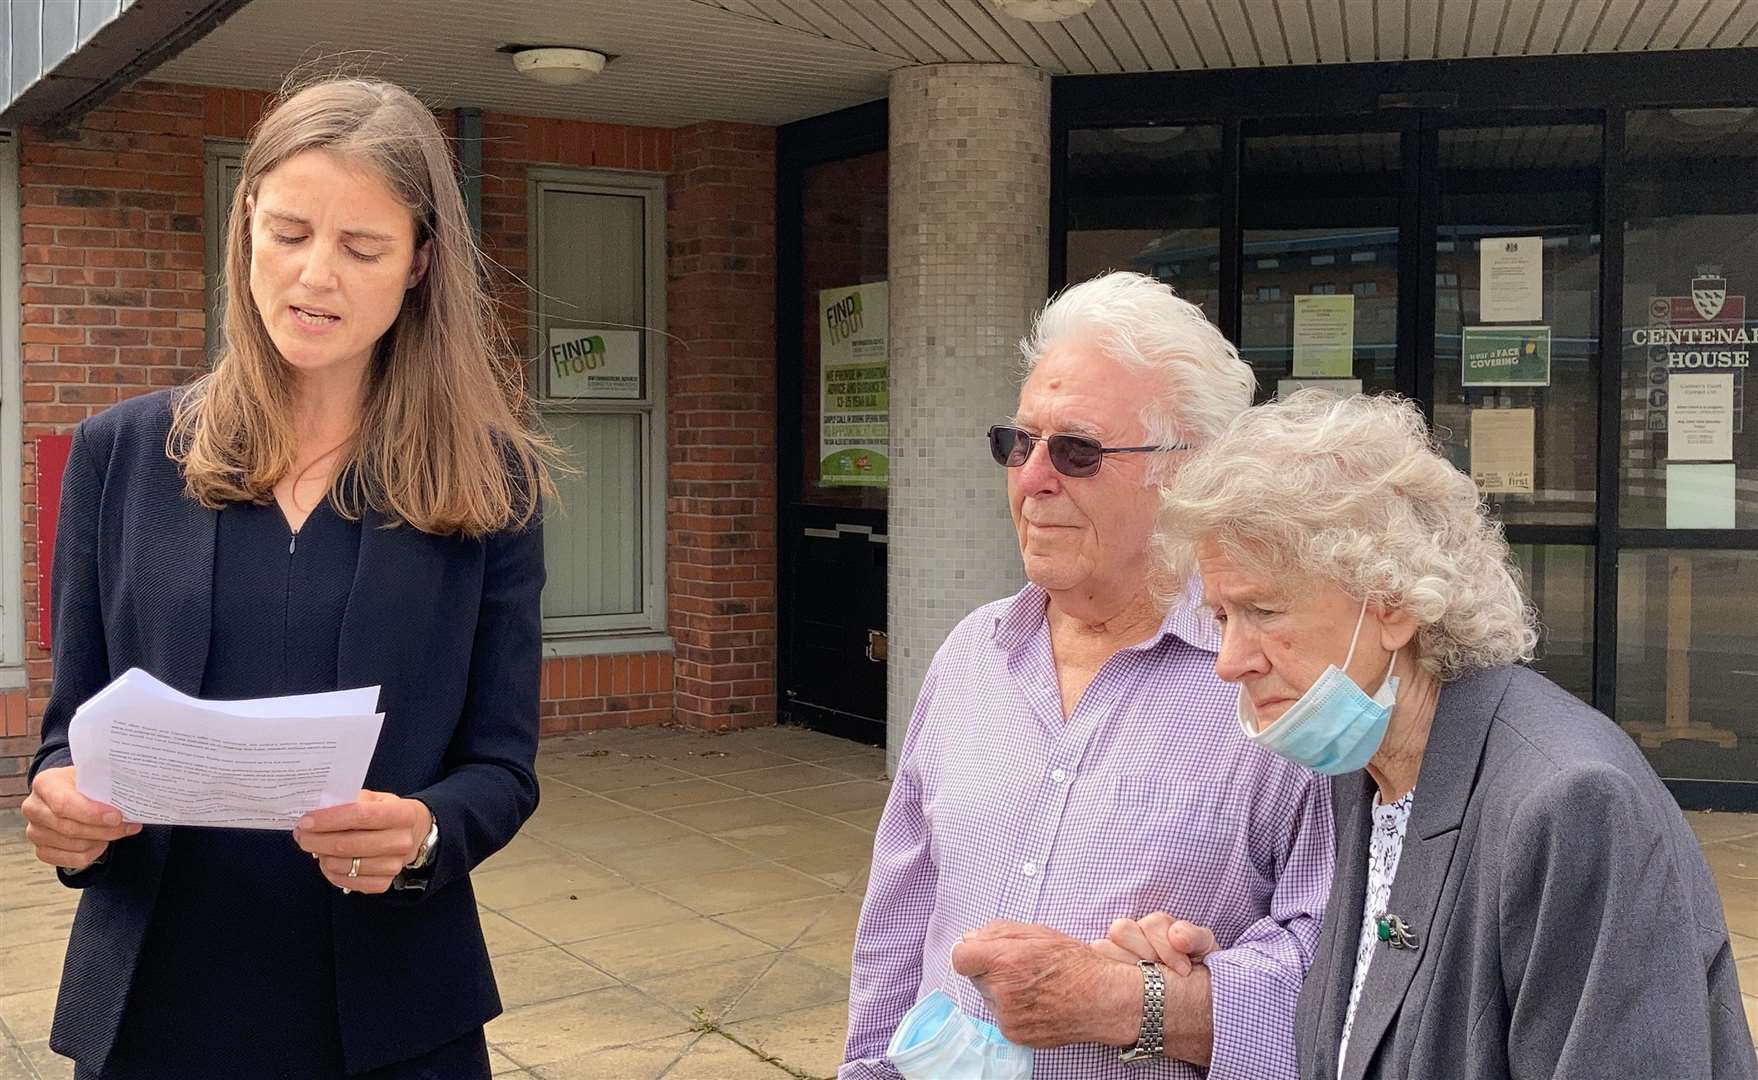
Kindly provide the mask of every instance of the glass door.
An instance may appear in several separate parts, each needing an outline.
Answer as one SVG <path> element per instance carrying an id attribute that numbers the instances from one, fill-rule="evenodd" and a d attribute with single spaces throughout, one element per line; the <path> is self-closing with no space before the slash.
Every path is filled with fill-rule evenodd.
<path id="1" fill-rule="evenodd" d="M 1621 356 L 1617 365 L 1620 436 L 1616 454 L 1618 525 L 1615 715 L 1686 804 L 1758 809 L 1758 594 L 1758 415 L 1751 386 L 1752 356 L 1758 352 L 1758 187 L 1758 107 L 1637 110 L 1627 114 L 1622 143 L 1625 178 L 1619 219 L 1623 252 Z"/>
<path id="2" fill-rule="evenodd" d="M 1601 124 L 1595 122 L 1437 127 L 1426 134 L 1423 220 L 1432 230 L 1432 267 L 1421 284 L 1433 289 L 1432 311 L 1432 412 L 1435 432 L 1455 465 L 1472 476 L 1505 527 L 1544 630 L 1535 667 L 1587 702 L 1594 699 L 1594 597 L 1599 413 L 1601 246 Z"/>
<path id="3" fill-rule="evenodd" d="M 1423 402 L 1453 463 L 1477 479 L 1486 499 L 1502 520 L 1546 630 L 1537 666 L 1586 701 L 1594 694 L 1594 606 L 1600 343 L 1600 125 L 1597 121 L 1473 124 L 1438 113 L 1410 112 L 1354 121 L 1250 122 L 1243 124 L 1239 184 L 1240 348 L 1257 375 L 1260 401 L 1312 384 L 1345 392 L 1399 392 Z"/>
<path id="4" fill-rule="evenodd" d="M 1408 347 L 1403 266 L 1409 257 L 1406 183 L 1414 175 L 1413 130 L 1406 117 L 1394 117 L 1378 130 L 1338 124 L 1247 124 L 1244 129 L 1240 180 L 1241 276 L 1239 341 L 1241 353 L 1256 372 L 1260 401 L 1308 384 L 1346 392 L 1388 392 L 1400 388 L 1400 346 Z"/>
<path id="5" fill-rule="evenodd" d="M 782 391 L 788 398 L 778 438 L 793 444 L 782 448 L 782 706 L 787 718 L 832 734 L 883 746 L 886 727 L 887 649 L 888 370 L 887 366 L 888 154 L 880 150 L 805 165 L 787 183 L 794 250 L 781 288 L 791 291 L 789 348 L 784 350 Z"/>

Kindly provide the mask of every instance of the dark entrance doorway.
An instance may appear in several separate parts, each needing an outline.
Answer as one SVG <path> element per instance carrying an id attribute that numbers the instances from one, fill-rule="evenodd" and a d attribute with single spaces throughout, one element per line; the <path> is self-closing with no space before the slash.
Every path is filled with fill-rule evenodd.
<path id="1" fill-rule="evenodd" d="M 784 718 L 824 732 L 876 745 L 884 745 L 887 689 L 887 505 L 885 323 L 888 173 L 883 102 L 791 125 L 780 130 L 778 311 L 781 631 L 780 696 Z"/>

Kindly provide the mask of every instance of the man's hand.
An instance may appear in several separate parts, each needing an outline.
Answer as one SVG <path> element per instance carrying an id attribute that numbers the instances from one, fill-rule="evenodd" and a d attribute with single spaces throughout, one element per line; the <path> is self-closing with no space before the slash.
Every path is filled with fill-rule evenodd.
<path id="1" fill-rule="evenodd" d="M 363 791 L 356 803 L 316 810 L 302 817 L 293 833 L 298 846 L 315 857 L 325 878 L 336 887 L 355 892 L 375 894 L 388 891 L 394 878 L 414 859 L 432 824 L 431 812 L 422 802 L 381 792 Z M 348 876 L 358 857 L 358 876 Z"/>
<path id="2" fill-rule="evenodd" d="M 1130 963 L 1143 960 L 1160 963 L 1179 976 L 1190 976 L 1192 967 L 1218 948 L 1213 933 L 1208 928 L 1161 913 L 1153 913 L 1139 920 L 1119 919 L 1112 923 L 1106 938 L 1091 945 L 1103 957 Z"/>
<path id="3" fill-rule="evenodd" d="M 1083 942 L 1043 926 L 997 920 L 962 937 L 952 952 L 953 970 L 971 979 L 987 1003 L 1003 1035 L 1014 1043 L 1042 1050 L 1078 1043 L 1098 1043 L 1119 1047 L 1134 1046 L 1139 1036 L 1142 1008 L 1143 979 L 1134 962 L 1106 958 Z"/>
<path id="4" fill-rule="evenodd" d="M 105 854 L 110 842 L 139 833 L 141 824 L 125 822 L 117 808 L 87 798 L 76 789 L 74 766 L 42 769 L 33 780 L 30 793 L 20 808 L 27 822 L 25 833 L 39 860 L 54 866 L 74 871 L 84 870 Z"/>

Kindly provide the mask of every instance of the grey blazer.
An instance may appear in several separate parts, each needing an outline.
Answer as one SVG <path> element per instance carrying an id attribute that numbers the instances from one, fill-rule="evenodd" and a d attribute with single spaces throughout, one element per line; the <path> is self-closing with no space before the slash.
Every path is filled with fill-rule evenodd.
<path id="1" fill-rule="evenodd" d="M 1697 841 L 1673 799 L 1630 738 L 1599 714 L 1529 668 L 1500 667 L 1464 676 L 1442 688 L 1388 907 L 1421 939 L 1415 951 L 1378 946 L 1357 1006 L 1342 1080 L 1617 1078 L 1621 1080 L 1749 1080 L 1758 1069 L 1717 889 Z M 1374 784 L 1364 771 L 1334 783 L 1338 854 L 1325 924 L 1297 1011 L 1297 1039 L 1303 1080 L 1338 1080 L 1338 1046 L 1352 982 L 1364 904 Z"/>

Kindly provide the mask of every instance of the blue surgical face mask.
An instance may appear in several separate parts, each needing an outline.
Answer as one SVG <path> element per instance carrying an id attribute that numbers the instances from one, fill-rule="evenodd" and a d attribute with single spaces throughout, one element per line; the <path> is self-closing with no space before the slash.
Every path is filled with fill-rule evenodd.
<path id="1" fill-rule="evenodd" d="M 1361 769 L 1373 758 L 1383 740 L 1396 699 L 1399 679 L 1390 673 L 1397 662 L 1395 652 L 1381 686 L 1370 698 L 1346 673 L 1366 614 L 1365 600 L 1342 668 L 1331 664 L 1313 685 L 1277 720 L 1261 731 L 1257 730 L 1255 712 L 1243 684 L 1239 689 L 1238 714 L 1242 730 L 1251 742 L 1322 774 L 1339 775 Z"/>
<path id="2" fill-rule="evenodd" d="M 1034 1052 L 1008 1041 L 993 1024 L 964 1015 L 950 996 L 937 989 L 923 998 L 903 1017 L 889 1044 L 885 1055 L 906 1080 L 1031 1080 Z"/>

